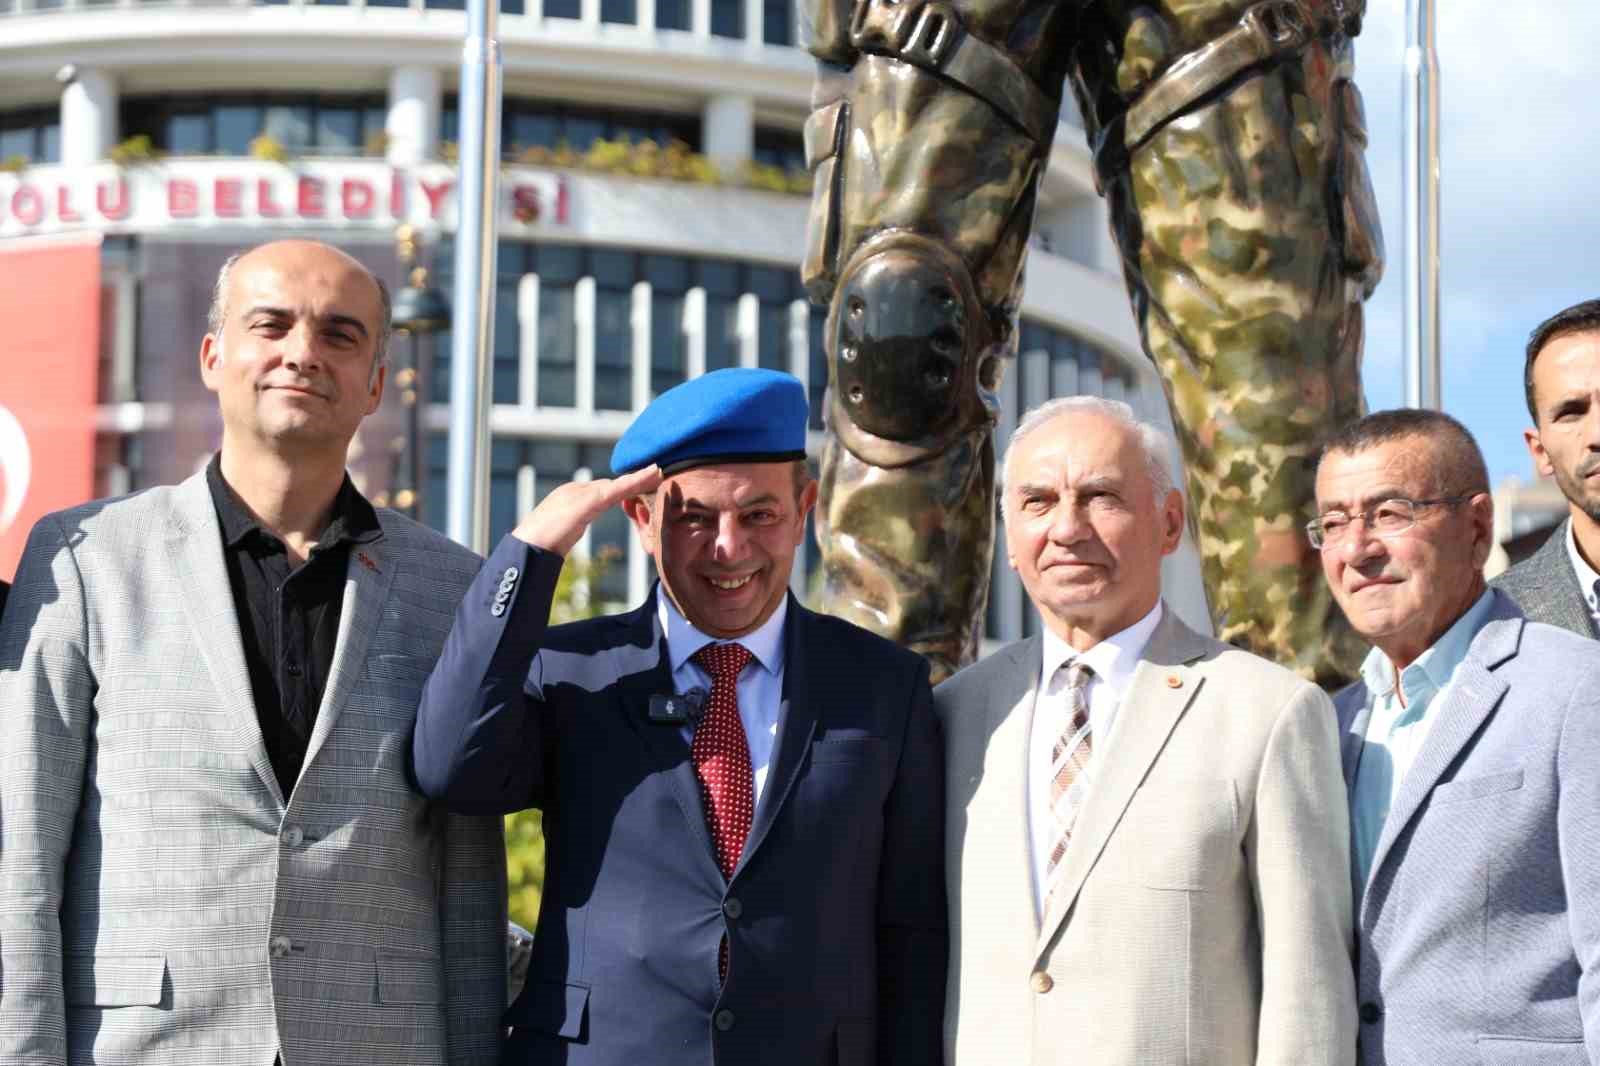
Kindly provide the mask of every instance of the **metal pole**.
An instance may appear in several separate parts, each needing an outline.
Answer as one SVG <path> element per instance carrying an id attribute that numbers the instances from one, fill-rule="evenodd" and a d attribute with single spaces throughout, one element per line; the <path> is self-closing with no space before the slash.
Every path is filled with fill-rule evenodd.
<path id="1" fill-rule="evenodd" d="M 462 57 L 459 98 L 460 130 L 458 213 L 455 252 L 454 309 L 448 450 L 447 533 L 453 539 L 484 555 L 488 549 L 489 406 L 491 401 L 493 336 L 496 277 L 502 62 L 496 34 L 498 0 L 467 0 L 468 29 Z"/>
<path id="2" fill-rule="evenodd" d="M 1439 75 L 1436 44 L 1437 0 L 1407 0 L 1406 8 L 1404 184 L 1405 237 L 1404 344 L 1406 378 L 1405 401 L 1409 407 L 1440 409 L 1442 405 L 1440 338 L 1439 253 L 1440 176 L 1439 171 Z"/>

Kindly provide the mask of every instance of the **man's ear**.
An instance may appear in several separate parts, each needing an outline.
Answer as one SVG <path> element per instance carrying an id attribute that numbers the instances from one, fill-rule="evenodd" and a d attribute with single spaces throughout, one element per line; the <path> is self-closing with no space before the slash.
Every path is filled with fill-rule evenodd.
<path id="1" fill-rule="evenodd" d="M 1466 504 L 1473 524 L 1474 545 L 1473 554 L 1475 565 L 1481 570 L 1495 546 L 1494 527 L 1493 498 L 1488 492 L 1482 492 L 1473 496 Z"/>
<path id="2" fill-rule="evenodd" d="M 1554 467 L 1543 445 L 1539 432 L 1537 428 L 1528 428 L 1523 431 L 1523 438 L 1537 472 L 1544 477 L 1550 477 L 1554 475 Z"/>
<path id="3" fill-rule="evenodd" d="M 622 509 L 629 519 L 642 545 L 647 552 L 653 553 L 655 544 L 656 532 L 652 522 L 654 507 L 654 495 L 640 495 L 631 497 L 622 502 Z"/>
<path id="4" fill-rule="evenodd" d="M 1168 493 L 1161 508 L 1162 526 L 1162 555 L 1169 555 L 1176 551 L 1181 542 L 1184 528 L 1184 500 L 1180 491 L 1174 487 Z"/>
<path id="5" fill-rule="evenodd" d="M 203 338 L 198 357 L 202 381 L 207 389 L 214 392 L 219 390 L 215 379 L 223 366 L 223 352 L 220 337 L 208 332 Z"/>

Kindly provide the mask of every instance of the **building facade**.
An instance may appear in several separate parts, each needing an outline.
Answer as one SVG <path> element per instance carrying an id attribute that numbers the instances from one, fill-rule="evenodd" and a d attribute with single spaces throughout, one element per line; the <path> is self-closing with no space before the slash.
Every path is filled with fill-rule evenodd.
<path id="1" fill-rule="evenodd" d="M 0 309 L 16 327 L 0 366 L 0 573 L 10 574 L 30 522 L 48 509 L 183 478 L 215 449 L 221 428 L 195 368 L 216 269 L 230 252 L 278 235 L 314 236 L 349 249 L 397 288 L 406 282 L 395 231 L 412 226 L 435 285 L 450 294 L 456 210 L 457 73 L 466 23 L 461 0 L 241 3 L 128 0 L 0 0 Z M 551 487 L 573 477 L 606 476 L 609 449 L 635 412 L 664 388 L 709 369 L 745 364 L 790 370 L 809 384 L 817 442 L 826 376 L 819 309 L 807 305 L 797 279 L 808 205 L 800 137 L 814 76 L 792 0 L 503 0 L 498 29 L 504 76 L 491 462 L 491 533 L 502 534 Z M 1082 134 L 1067 114 L 1042 189 L 1026 290 L 1019 356 L 1004 378 L 1000 446 L 1021 410 L 1057 394 L 1111 395 L 1170 426 L 1160 383 L 1140 349 Z M 366 492 L 443 526 L 451 335 L 396 337 L 390 394 L 353 449 L 352 468 Z M 608 559 L 589 592 L 607 602 L 639 599 L 651 575 L 619 512 L 598 522 L 583 550 Z M 1038 623 L 998 551 L 987 633 L 996 641 L 1031 633 Z M 1206 625 L 1196 557 L 1187 545 L 1168 566 L 1169 599 L 1191 623 Z M 417 471 L 415 499 L 396 490 L 407 462 Z"/>

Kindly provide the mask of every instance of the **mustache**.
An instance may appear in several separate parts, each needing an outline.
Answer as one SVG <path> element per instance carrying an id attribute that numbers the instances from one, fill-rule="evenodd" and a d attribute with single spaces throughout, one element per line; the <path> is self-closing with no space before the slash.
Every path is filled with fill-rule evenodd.
<path id="1" fill-rule="evenodd" d="M 1600 455 L 1594 455 L 1584 460 L 1575 470 L 1576 474 L 1580 477 L 1587 477 L 1600 470 Z"/>

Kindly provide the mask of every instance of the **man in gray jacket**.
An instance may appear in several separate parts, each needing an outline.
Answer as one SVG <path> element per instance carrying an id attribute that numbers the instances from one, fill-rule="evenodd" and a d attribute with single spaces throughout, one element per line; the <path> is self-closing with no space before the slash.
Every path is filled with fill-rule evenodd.
<path id="1" fill-rule="evenodd" d="M 1600 644 L 1527 619 L 1506 594 L 1486 588 L 1481 570 L 1492 543 L 1492 505 L 1482 456 L 1465 428 L 1442 412 L 1404 410 L 1373 413 L 1342 431 L 1326 445 L 1316 477 L 1317 517 L 1307 527 L 1335 598 L 1357 632 L 1374 644 L 1357 682 L 1337 695 L 1344 774 L 1350 794 L 1361 1063 L 1365 1066 L 1429 1066 L 1468 1063 L 1574 1066 L 1600 1064 L 1600 726 Z"/>
<path id="2" fill-rule="evenodd" d="M 409 787 L 406 754 L 420 691 L 478 563 L 474 554 L 400 515 L 372 508 L 345 475 L 345 452 L 359 424 L 382 398 L 387 291 L 361 264 L 328 245 L 288 240 L 259 247 L 224 266 L 198 370 L 219 401 L 223 430 L 221 453 L 189 481 L 46 516 L 33 528 L 0 635 L 0 1064 L 22 1066 L 492 1066 L 497 1060 L 505 981 L 504 861 L 499 819 L 452 817 Z"/>
<path id="3" fill-rule="evenodd" d="M 1569 502 L 1569 516 L 1534 554 L 1509 570 L 1494 582 L 1511 595 L 1529 618 L 1565 628 L 1587 637 L 1600 636 L 1600 467 L 1600 300 L 1590 300 L 1563 310 L 1535 328 L 1526 349 L 1524 381 L 1527 405 L 1534 425 L 1523 434 L 1538 473 L 1554 479 Z"/>

